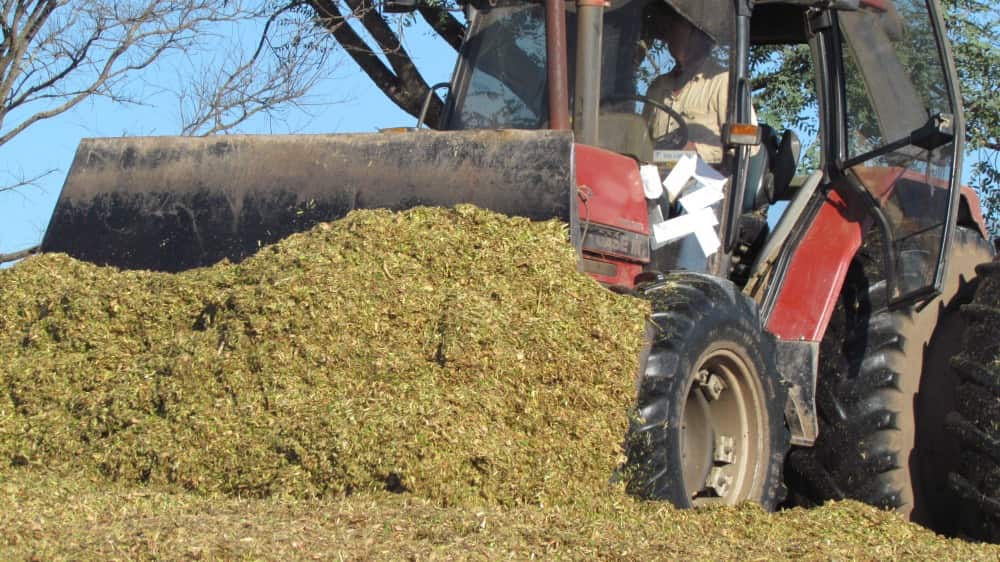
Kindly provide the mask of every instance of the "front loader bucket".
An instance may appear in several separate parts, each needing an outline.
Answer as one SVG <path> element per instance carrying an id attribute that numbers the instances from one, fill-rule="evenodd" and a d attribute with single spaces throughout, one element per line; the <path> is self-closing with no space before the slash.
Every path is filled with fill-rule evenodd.
<path id="1" fill-rule="evenodd" d="M 42 243 L 42 251 L 63 252 L 82 260 L 129 269 L 176 271 L 210 265 L 226 258 L 237 263 L 261 247 L 320 222 L 341 218 L 353 209 L 372 208 L 404 209 L 420 205 L 441 206 L 468 203 L 499 212 L 539 220 L 558 218 L 569 222 L 576 216 L 572 134 L 566 131 L 488 131 L 380 133 L 375 134 L 124 138 L 84 139 L 79 147 Z"/>

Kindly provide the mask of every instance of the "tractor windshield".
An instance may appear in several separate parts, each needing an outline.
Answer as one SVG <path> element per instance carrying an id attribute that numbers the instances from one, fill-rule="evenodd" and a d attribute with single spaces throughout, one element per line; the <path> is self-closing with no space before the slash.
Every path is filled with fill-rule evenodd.
<path id="1" fill-rule="evenodd" d="M 668 3 L 661 0 L 628 0 L 613 2 L 604 15 L 602 50 L 600 146 L 651 160 L 653 148 L 673 149 L 693 144 L 708 161 L 721 161 L 720 128 L 726 120 L 729 94 L 729 66 L 733 24 L 731 1 Z M 453 83 L 454 87 L 444 125 L 445 129 L 512 128 L 538 129 L 548 127 L 548 111 L 544 6 L 539 3 L 499 3 L 493 6 L 484 3 L 472 10 L 470 29 Z M 576 45 L 575 14 L 568 3 L 567 23 L 570 99 L 572 104 Z M 686 121 L 683 134 L 679 135 L 678 117 Z"/>

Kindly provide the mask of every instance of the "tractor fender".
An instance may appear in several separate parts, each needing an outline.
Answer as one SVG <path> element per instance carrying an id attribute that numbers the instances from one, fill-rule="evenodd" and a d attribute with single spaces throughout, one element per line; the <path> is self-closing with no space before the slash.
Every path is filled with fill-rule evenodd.
<path id="1" fill-rule="evenodd" d="M 818 350 L 840 296 L 850 266 L 862 245 L 864 233 L 872 226 L 872 220 L 862 205 L 834 189 L 823 195 L 817 209 L 803 227 L 796 246 L 792 251 L 772 304 L 766 311 L 766 328 L 777 338 L 778 368 L 791 388 L 785 414 L 792 432 L 792 443 L 798 445 L 811 445 L 818 434 L 815 401 L 816 378 L 818 370 Z M 963 187 L 960 192 L 959 225 L 969 227 L 988 239 L 988 234 L 977 194 L 971 188 Z"/>
<path id="2" fill-rule="evenodd" d="M 798 242 L 792 251 L 772 305 L 766 311 L 766 329 L 777 338 L 776 344 L 778 369 L 789 388 L 789 396 L 785 411 L 793 445 L 812 446 L 819 432 L 815 395 L 819 346 L 837 303 L 851 263 L 862 244 L 863 235 L 873 223 L 861 205 L 851 203 L 835 189 L 816 196 L 817 205 L 799 232 Z"/>
<path id="3" fill-rule="evenodd" d="M 766 308 L 767 329 L 780 340 L 820 342 L 825 333 L 851 263 L 862 244 L 863 235 L 873 222 L 861 203 L 852 203 L 835 189 L 829 191 L 802 234 L 789 260 L 772 306 Z M 986 240 L 989 236 L 978 195 L 970 187 L 962 186 L 960 193 L 960 203 L 957 224 L 977 230 Z"/>
<path id="4" fill-rule="evenodd" d="M 959 226 L 965 226 L 977 230 L 984 239 L 989 240 L 990 236 L 982 210 L 981 203 L 978 195 L 970 186 L 962 186 L 960 190 L 960 201 L 959 212 L 957 222 Z"/>
<path id="5" fill-rule="evenodd" d="M 823 194 L 818 210 L 812 214 L 812 220 L 805 228 L 792 252 L 772 305 L 767 312 L 766 328 L 780 340 L 820 342 L 825 333 L 852 260 L 862 245 L 863 234 L 871 226 L 872 220 L 860 205 L 852 205 L 835 189 Z"/>

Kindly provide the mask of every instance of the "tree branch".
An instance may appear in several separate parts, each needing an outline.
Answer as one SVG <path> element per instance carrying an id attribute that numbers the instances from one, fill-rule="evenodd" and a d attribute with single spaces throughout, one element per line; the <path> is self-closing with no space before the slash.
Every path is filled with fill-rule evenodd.
<path id="1" fill-rule="evenodd" d="M 12 183 L 4 185 L 0 185 L 0 192 L 13 191 L 24 187 L 37 185 L 40 180 L 45 177 L 57 172 L 57 169 L 51 169 L 31 177 L 24 177 L 23 174 Z"/>
<path id="2" fill-rule="evenodd" d="M 296 105 L 329 70 L 326 63 L 332 48 L 305 35 L 327 36 L 312 24 L 314 12 L 303 0 L 267 1 L 239 0 L 0 0 L 0 148 L 41 121 L 52 119 L 97 96 L 118 103 L 146 104 L 148 93 L 132 88 L 133 82 L 157 64 L 171 61 L 170 56 L 185 56 L 189 61 L 206 59 L 205 53 L 223 52 L 237 63 L 215 68 L 220 74 L 203 73 L 177 86 L 158 86 L 159 92 L 175 92 L 181 100 L 196 98 L 195 129 L 205 135 L 230 130 L 253 116 L 276 114 L 289 105 Z M 232 44 L 219 43 L 220 35 L 235 36 L 257 22 L 264 26 L 261 41 L 245 48 L 237 38 Z M 276 19 L 295 9 L 300 12 L 291 26 L 272 26 Z M 23 188 L 42 176 L 0 187 L 0 192 Z M 288 41 L 276 45 L 271 42 L 273 35 Z"/>
<path id="3" fill-rule="evenodd" d="M 401 44 L 398 37 L 373 8 L 362 0 L 345 0 L 353 15 L 360 20 L 365 29 L 377 44 L 392 69 L 388 68 L 367 44 L 348 24 L 334 0 L 310 0 L 310 4 L 316 9 L 319 23 L 328 29 L 337 41 L 383 92 L 402 109 L 415 117 L 419 116 L 424 100 L 430 92 L 430 88 Z M 426 119 L 430 123 L 437 122 L 443 109 L 443 102 L 434 94 Z"/>
<path id="4" fill-rule="evenodd" d="M 210 63 L 202 73 L 204 78 L 178 94 L 182 107 L 182 121 L 181 134 L 205 136 L 235 129 L 255 116 L 262 115 L 275 116 L 278 108 L 288 105 L 303 108 L 306 94 L 336 67 L 328 62 L 332 50 L 325 32 L 318 29 L 313 22 L 314 11 L 305 0 L 293 0 L 269 13 L 262 12 L 260 17 L 267 16 L 253 53 L 245 59 L 233 54 L 227 64 Z M 294 19 L 297 14 L 302 16 L 301 21 L 281 21 L 281 25 L 275 25 L 284 15 Z"/>
<path id="5" fill-rule="evenodd" d="M 34 246 L 17 252 L 5 254 L 0 254 L 0 264 L 16 261 L 37 253 L 40 249 L 40 246 Z"/>
<path id="6" fill-rule="evenodd" d="M 421 4 L 418 9 L 419 13 L 432 29 L 440 36 L 457 52 L 460 48 L 467 28 L 460 22 L 445 8 L 441 6 L 430 6 Z"/>
<path id="7" fill-rule="evenodd" d="M 310 0 L 310 4 L 316 9 L 318 23 L 328 30 L 347 53 L 377 85 L 381 89 L 395 101 L 394 93 L 399 87 L 399 82 L 397 78 L 369 48 L 362 38 L 347 24 L 335 1 L 329 0 Z"/>

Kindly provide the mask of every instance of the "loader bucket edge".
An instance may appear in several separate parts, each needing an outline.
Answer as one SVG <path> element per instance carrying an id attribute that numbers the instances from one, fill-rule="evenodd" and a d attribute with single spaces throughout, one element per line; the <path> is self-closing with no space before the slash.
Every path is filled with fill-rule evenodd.
<path id="1" fill-rule="evenodd" d="M 441 206 L 469 203 L 501 213 L 538 220 L 556 218 L 569 222 L 576 217 L 572 134 L 567 132 L 506 130 L 315 135 L 247 135 L 201 138 L 181 137 L 87 138 L 80 144 L 41 245 L 44 252 L 64 252 L 81 260 L 128 269 L 175 271 L 210 265 L 226 258 L 237 263 L 265 245 L 319 223 L 344 217 L 350 210 L 366 208 L 404 209 L 420 205 Z"/>

